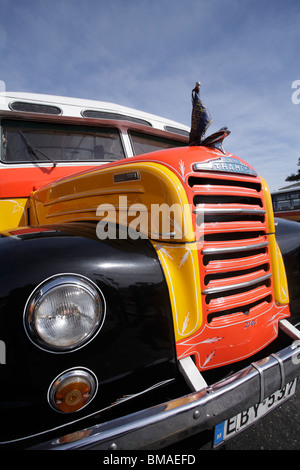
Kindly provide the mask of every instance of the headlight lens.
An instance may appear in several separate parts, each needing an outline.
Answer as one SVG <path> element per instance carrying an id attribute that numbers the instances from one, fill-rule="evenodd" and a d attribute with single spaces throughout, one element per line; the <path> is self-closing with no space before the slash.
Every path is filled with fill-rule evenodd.
<path id="1" fill-rule="evenodd" d="M 73 274 L 71 275 L 62 275 L 54 277 L 46 281 L 33 292 L 27 303 L 25 311 L 25 328 L 31 340 L 40 347 L 56 352 L 63 352 L 76 349 L 90 340 L 98 331 L 103 322 L 105 313 L 105 304 L 103 296 L 97 287 L 88 279 Z"/>

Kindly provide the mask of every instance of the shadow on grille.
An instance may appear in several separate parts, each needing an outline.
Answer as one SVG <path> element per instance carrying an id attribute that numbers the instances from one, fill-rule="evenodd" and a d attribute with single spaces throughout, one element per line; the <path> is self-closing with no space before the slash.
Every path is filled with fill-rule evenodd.
<path id="1" fill-rule="evenodd" d="M 245 214 L 247 215 L 239 214 L 202 214 L 198 216 L 197 217 L 196 221 L 197 225 L 201 225 L 203 222 L 203 217 L 205 223 L 210 223 L 241 222 L 258 222 L 263 223 L 265 219 L 266 218 L 262 215 L 254 215 L 256 214 L 251 215 Z"/>
<path id="2" fill-rule="evenodd" d="M 236 259 L 249 258 L 253 256 L 261 254 L 265 254 L 266 251 L 263 247 L 263 249 L 255 250 L 251 250 L 243 252 L 231 253 L 210 254 L 206 255 L 203 256 L 203 264 L 204 266 L 208 265 L 211 261 L 217 261 L 228 260 L 232 259 L 232 260 Z"/>
<path id="3" fill-rule="evenodd" d="M 221 195 L 223 196 L 217 195 L 194 195 L 193 202 L 196 207 L 199 204 L 239 204 L 254 205 L 262 207 L 263 205 L 261 198 L 258 198 L 246 196 L 229 196 Z"/>
<path id="4" fill-rule="evenodd" d="M 203 178 L 195 176 L 188 177 L 188 183 L 190 187 L 197 185 L 202 186 L 206 185 L 223 186 L 239 187 L 253 189 L 260 193 L 261 190 L 261 184 L 257 182 L 253 182 L 242 180 L 232 180 L 215 178 L 211 178 L 205 177 Z"/>
<path id="5" fill-rule="evenodd" d="M 265 302 L 267 303 L 271 303 L 272 301 L 272 297 L 273 296 L 269 295 L 257 301 L 250 303 L 246 305 L 237 307 L 235 308 L 224 310 L 220 312 L 213 312 L 208 314 L 207 318 L 207 322 L 210 323 L 216 318 L 221 317 L 227 316 L 235 314 L 242 313 L 246 316 L 250 314 L 251 309 Z"/>
<path id="6" fill-rule="evenodd" d="M 259 265 L 252 268 L 228 272 L 224 273 L 224 272 L 205 275 L 204 284 L 208 285 L 211 281 L 218 280 L 226 279 L 240 276 L 244 276 L 248 274 L 254 273 L 258 271 L 263 271 L 268 272 L 269 270 L 269 265 L 270 264 L 266 263 L 265 264 Z"/>
<path id="7" fill-rule="evenodd" d="M 205 300 L 206 304 L 209 304 L 212 300 L 231 296 L 252 291 L 259 288 L 260 287 L 264 286 L 266 287 L 270 287 L 271 283 L 270 279 L 265 280 L 254 285 L 252 285 L 248 287 L 244 287 L 225 291 L 221 293 L 217 293 L 211 294 L 206 295 Z"/>

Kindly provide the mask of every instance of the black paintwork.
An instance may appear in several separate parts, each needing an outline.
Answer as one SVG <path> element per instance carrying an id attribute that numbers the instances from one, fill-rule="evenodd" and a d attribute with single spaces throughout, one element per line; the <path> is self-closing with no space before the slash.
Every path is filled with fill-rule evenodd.
<path id="1" fill-rule="evenodd" d="M 297 222 L 277 218 L 276 221 L 276 239 L 283 256 L 287 277 L 289 290 L 290 304 L 290 309 L 293 323 L 300 321 L 300 224 Z"/>
<path id="2" fill-rule="evenodd" d="M 0 366 L 0 414 L 1 418 L 0 442 L 42 432 L 97 411 L 114 403 L 125 395 L 137 393 L 161 381 L 174 378 L 176 374 L 175 347 L 170 301 L 167 287 L 157 255 L 149 240 L 112 240 L 102 241 L 97 239 L 94 224 L 85 223 L 60 226 L 34 229 L 17 230 L 9 236 L 0 236 L 0 323 L 0 338 L 6 344 L 6 364 Z M 57 273 L 75 273 L 84 275 L 97 284 L 106 299 L 107 307 L 106 319 L 100 332 L 91 342 L 79 350 L 69 353 L 55 354 L 41 350 L 28 339 L 23 326 L 23 312 L 25 304 L 33 289 L 44 280 Z M 77 413 L 65 415 L 52 410 L 47 401 L 47 390 L 53 379 L 65 370 L 79 366 L 91 369 L 98 377 L 99 387 L 96 398 L 85 408 Z M 83 420 L 80 427 L 86 427 Z M 59 435 L 65 432 L 60 429 Z"/>

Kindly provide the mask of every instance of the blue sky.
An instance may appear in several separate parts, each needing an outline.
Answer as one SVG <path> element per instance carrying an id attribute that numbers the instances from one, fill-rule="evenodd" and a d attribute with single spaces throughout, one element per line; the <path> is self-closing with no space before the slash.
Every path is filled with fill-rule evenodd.
<path id="1" fill-rule="evenodd" d="M 200 79 L 202 99 L 209 109 L 214 121 L 208 134 L 227 124 L 232 133 L 225 141 L 225 149 L 250 162 L 268 182 L 271 190 L 287 185 L 285 177 L 298 169 L 297 162 L 300 155 L 300 104 L 292 103 L 292 83 L 300 78 L 300 0 L 52 0 L 0 0 L 0 80 L 4 81 L 7 90 L 54 94 L 114 102 L 160 115 L 190 125 L 191 107 L 190 94 L 195 82 Z"/>

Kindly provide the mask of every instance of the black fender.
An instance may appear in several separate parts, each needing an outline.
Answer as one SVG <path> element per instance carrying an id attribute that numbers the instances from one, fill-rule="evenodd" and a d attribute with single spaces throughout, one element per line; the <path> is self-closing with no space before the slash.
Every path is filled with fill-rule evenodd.
<path id="1" fill-rule="evenodd" d="M 81 421 L 87 416 L 98 417 L 101 410 L 111 407 L 131 395 L 137 395 L 161 384 L 173 381 L 177 372 L 175 345 L 171 307 L 167 285 L 156 252 L 148 239 L 126 240 L 99 240 L 96 235 L 96 225 L 91 223 L 43 227 L 18 229 L 0 236 L 0 319 L 1 323 L 0 336 L 6 347 L 6 364 L 0 366 L 0 406 L 1 412 L 0 443 L 18 440 L 57 428 L 60 429 L 69 423 Z M 24 330 L 23 317 L 25 304 L 35 288 L 46 279 L 61 273 L 71 273 L 85 276 L 98 286 L 106 301 L 106 317 L 101 329 L 94 339 L 82 348 L 72 352 L 56 354 L 41 349 L 30 341 Z M 52 381 L 61 373 L 74 367 L 83 367 L 91 370 L 98 380 L 98 391 L 94 400 L 81 411 L 65 414 L 52 410 L 47 400 L 47 392 Z"/>
<path id="2" fill-rule="evenodd" d="M 288 220 L 286 219 L 278 218 L 275 220 L 276 224 L 276 240 L 281 251 L 286 271 L 289 291 L 290 303 L 290 309 L 293 323 L 300 322 L 300 224 L 297 222 Z"/>

